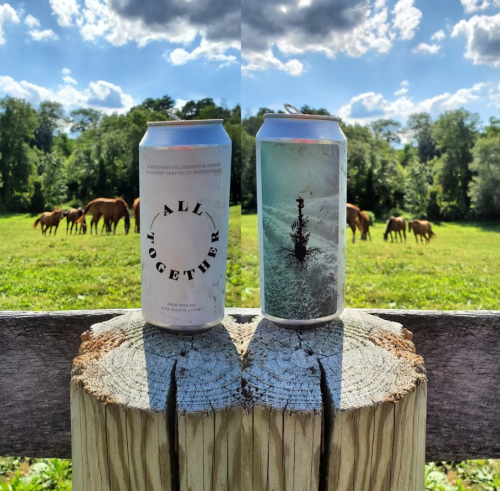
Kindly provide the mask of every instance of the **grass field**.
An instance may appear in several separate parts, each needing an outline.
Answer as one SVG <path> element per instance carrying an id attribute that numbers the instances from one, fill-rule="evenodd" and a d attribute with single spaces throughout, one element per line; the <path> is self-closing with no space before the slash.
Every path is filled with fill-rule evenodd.
<path id="1" fill-rule="evenodd" d="M 416 244 L 414 237 L 407 234 L 406 243 L 383 242 L 384 223 L 379 223 L 371 228 L 372 241 L 363 242 L 358 239 L 353 245 L 349 229 L 346 257 L 346 307 L 358 308 L 440 309 L 444 310 L 459 309 L 500 309 L 500 226 L 484 224 L 446 223 L 432 226 L 437 236 L 428 246 Z M 257 215 L 243 215 L 241 219 L 242 235 L 242 307 L 259 307 Z"/>
<path id="2" fill-rule="evenodd" d="M 408 236 L 406 244 L 384 243 L 381 237 L 385 227 L 381 222 L 371 229 L 373 241 L 352 243 L 348 232 L 347 257 L 346 306 L 351 307 L 437 309 L 500 309 L 500 226 L 481 224 L 441 224 L 433 227 L 437 237 L 429 246 L 415 245 L 415 238 Z M 35 217 L 28 215 L 0 216 L 0 310 L 55 310 L 140 307 L 139 236 L 135 234 L 124 235 L 122 225 L 117 236 L 66 236 L 65 228 L 60 229 L 56 237 L 43 238 L 39 230 L 31 229 Z M 243 215 L 240 222 L 240 207 L 231 207 L 226 300 L 227 306 L 259 307 L 257 215 Z M 0 458 L 0 491 L 70 490 L 71 462 L 54 459 L 25 460 L 12 458 Z M 426 466 L 426 491 L 500 491 L 500 460 L 477 461 L 430 464 Z"/>
<path id="3" fill-rule="evenodd" d="M 123 223 L 118 224 L 117 235 L 66 235 L 66 220 L 62 221 L 56 236 L 43 237 L 39 227 L 34 231 L 32 227 L 36 217 L 29 215 L 0 216 L 0 310 L 50 310 L 128 308 L 140 307 L 140 239 L 138 234 L 124 234 Z M 228 257 L 226 306 L 236 306 L 240 304 L 241 285 L 240 262 L 240 206 L 231 207 Z"/>

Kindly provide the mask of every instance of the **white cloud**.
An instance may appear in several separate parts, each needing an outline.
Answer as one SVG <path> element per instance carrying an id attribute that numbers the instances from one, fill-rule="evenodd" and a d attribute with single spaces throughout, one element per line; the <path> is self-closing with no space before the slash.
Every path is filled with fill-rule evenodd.
<path id="1" fill-rule="evenodd" d="M 333 60 L 339 53 L 344 53 L 351 57 L 360 57 L 371 51 L 384 54 L 390 51 L 394 42 L 399 39 L 411 39 L 420 23 L 422 12 L 414 6 L 414 0 L 399 0 L 392 11 L 388 9 L 386 0 L 345 1 L 333 0 L 329 3 L 316 0 L 306 0 L 288 1 L 286 14 L 275 4 L 266 0 L 251 0 L 258 3 L 251 9 L 246 22 L 244 10 L 242 16 L 242 31 L 243 47 L 242 54 L 245 64 L 242 68 L 244 74 L 251 76 L 252 72 L 273 69 L 282 70 L 294 75 L 299 75 L 304 72 L 304 65 L 298 56 L 308 53 L 320 53 Z M 330 5 L 329 9 L 341 11 L 334 17 L 328 17 L 328 12 L 322 13 L 326 5 Z M 276 29 L 273 23 L 277 23 L 280 27 Z"/>
<path id="2" fill-rule="evenodd" d="M 404 95 L 404 94 L 408 93 L 409 80 L 405 80 L 401 82 L 401 88 L 393 94 L 396 96 Z"/>
<path id="3" fill-rule="evenodd" d="M 49 0 L 53 13 L 57 16 L 57 20 L 58 24 L 64 27 L 72 26 L 75 19 L 81 20 L 81 15 L 79 6 L 77 0 Z"/>
<path id="4" fill-rule="evenodd" d="M 452 33 L 452 37 L 465 36 L 467 41 L 467 48 L 465 53 L 465 57 L 471 59 L 475 65 L 488 64 L 495 66 L 500 66 L 500 14 L 492 16 L 474 16 L 468 20 L 462 20 L 454 26 Z"/>
<path id="5" fill-rule="evenodd" d="M 188 101 L 189 100 L 180 99 L 176 99 L 175 105 L 174 108 L 176 110 L 181 110 Z"/>
<path id="6" fill-rule="evenodd" d="M 415 53 L 420 53 L 435 54 L 438 52 L 441 47 L 441 46 L 437 44 L 432 44 L 420 43 L 411 51 Z"/>
<path id="7" fill-rule="evenodd" d="M 35 27 L 39 27 L 40 25 L 40 21 L 36 18 L 30 14 L 25 18 L 25 24 L 32 28 Z"/>
<path id="8" fill-rule="evenodd" d="M 0 92 L 13 97 L 23 98 L 36 105 L 45 100 L 60 102 L 67 111 L 79 107 L 90 107 L 101 110 L 107 113 L 117 112 L 122 113 L 130 109 L 134 104 L 133 98 L 128 94 L 124 93 L 120 87 L 109 82 L 103 81 L 92 82 L 83 90 L 79 90 L 70 84 L 61 84 L 55 89 L 50 89 L 25 81 L 17 81 L 9 76 L 0 76 Z"/>
<path id="9" fill-rule="evenodd" d="M 439 42 L 446 38 L 446 36 L 445 32 L 441 29 L 442 30 L 439 30 L 431 36 L 431 40 L 434 41 Z"/>
<path id="10" fill-rule="evenodd" d="M 66 27 L 73 26 L 77 28 L 85 41 L 94 42 L 104 40 L 115 46 L 121 46 L 129 42 L 134 42 L 141 48 L 154 41 L 165 41 L 175 44 L 188 44 L 193 42 L 199 34 L 202 38 L 199 46 L 191 51 L 181 48 L 176 49 L 164 58 L 175 64 L 182 64 L 202 57 L 217 62 L 221 67 L 238 61 L 234 55 L 225 53 L 231 48 L 240 49 L 240 43 L 209 40 L 203 27 L 196 26 L 184 17 L 174 16 L 165 23 L 160 19 L 147 23 L 137 16 L 132 15 L 128 16 L 118 14 L 117 8 L 126 11 L 131 2 L 114 2 L 114 10 L 110 6 L 110 0 L 86 0 L 84 5 L 80 6 L 77 0 L 50 0 L 50 4 L 59 24 Z M 186 0 L 187 4 L 194 0 Z"/>
<path id="11" fill-rule="evenodd" d="M 20 22 L 19 18 L 16 12 L 16 10 L 6 3 L 7 4 L 0 4 L 0 45 L 5 44 L 6 40 L 4 34 L 3 28 L 4 24 L 11 23 L 16 24 Z"/>
<path id="12" fill-rule="evenodd" d="M 212 42 L 202 39 L 199 46 L 189 52 L 182 48 L 178 48 L 170 52 L 165 53 L 164 57 L 170 61 L 174 65 L 185 65 L 188 61 L 200 58 L 205 58 L 210 61 L 217 61 L 221 67 L 229 65 L 238 61 L 237 57 L 233 55 L 226 55 L 225 53 L 229 47 L 227 42 L 221 43 Z M 239 43 L 232 43 L 231 47 L 235 49 L 239 49 Z"/>
<path id="13" fill-rule="evenodd" d="M 454 93 L 447 92 L 424 100 L 416 102 L 410 97 L 403 95 L 392 101 L 385 100 L 382 94 L 372 92 L 361 94 L 352 98 L 349 103 L 341 107 L 339 111 L 339 116 L 344 120 L 350 123 L 357 123 L 365 124 L 377 119 L 383 118 L 387 118 L 399 120 L 408 118 L 411 114 L 419 112 L 428 112 L 435 115 L 447 110 L 457 109 L 481 98 L 487 85 L 483 83 L 479 83 L 469 88 L 460 89 Z"/>
<path id="14" fill-rule="evenodd" d="M 259 71 L 268 70 L 272 68 L 277 70 L 284 71 L 290 75 L 294 76 L 298 76 L 302 74 L 304 70 L 304 65 L 299 60 L 293 59 L 286 62 L 283 62 L 274 56 L 271 50 L 263 53 L 256 52 L 251 54 L 247 54 L 245 57 L 247 63 L 242 68 L 242 74 L 251 76 L 254 71 Z"/>
<path id="15" fill-rule="evenodd" d="M 399 0 L 395 6 L 392 13 L 394 14 L 393 27 L 399 30 L 401 39 L 410 40 L 414 37 L 415 31 L 419 26 L 422 16 L 422 12 L 418 9 L 414 7 L 414 0 Z"/>
<path id="16" fill-rule="evenodd" d="M 35 30 L 28 31 L 33 40 L 38 41 L 54 40 L 58 40 L 59 38 L 56 33 L 50 29 L 40 30 L 35 29 Z"/>
<path id="17" fill-rule="evenodd" d="M 491 6 L 496 7 L 500 7 L 500 0 L 460 0 L 463 6 L 466 13 L 471 13 L 476 11 L 483 10 Z"/>
<path id="18" fill-rule="evenodd" d="M 77 81 L 69 75 L 71 75 L 71 70 L 68 68 L 63 68 L 61 71 L 63 75 L 63 81 L 67 83 L 68 84 L 72 84 L 77 85 Z"/>

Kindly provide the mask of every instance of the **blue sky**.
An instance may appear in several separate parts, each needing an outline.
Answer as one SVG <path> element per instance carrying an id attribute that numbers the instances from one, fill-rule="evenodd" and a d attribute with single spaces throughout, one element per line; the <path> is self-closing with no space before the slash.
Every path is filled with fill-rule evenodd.
<path id="1" fill-rule="evenodd" d="M 485 122 L 491 115 L 500 116 L 500 0 L 246 0 L 34 0 L 24 1 L 0 0 L 0 97 L 7 95 L 25 98 L 36 104 L 45 99 L 59 100 L 67 110 L 87 105 L 107 112 L 124 111 L 148 97 L 172 96 L 179 105 L 188 100 L 210 97 L 231 107 L 241 101 L 243 115 L 264 106 L 279 109 L 284 102 L 326 108 L 348 121 L 366 123 L 381 117 L 390 117 L 404 121 L 412 112 L 427 111 L 436 116 L 446 110 L 461 107 L 478 112 Z"/>
<path id="2" fill-rule="evenodd" d="M 87 105 L 108 112 L 116 111 L 123 112 L 148 97 L 156 98 L 168 94 L 180 104 L 186 100 L 210 97 L 231 107 L 240 102 L 240 79 L 239 2 L 225 2 L 224 25 L 237 26 L 237 31 L 211 33 L 210 28 L 215 25 L 213 19 L 201 19 L 177 8 L 180 0 L 162 0 L 165 8 L 169 2 L 177 10 L 172 19 L 161 19 L 154 11 L 156 0 L 129 0 L 125 3 L 114 0 L 29 0 L 24 2 L 0 0 L 0 98 L 6 95 L 25 98 L 36 104 L 45 99 L 58 100 L 68 110 Z M 193 8 L 199 13 L 206 7 L 207 0 L 192 0 Z"/>
<path id="3" fill-rule="evenodd" d="M 268 6 L 264 0 L 252 0 L 262 3 L 266 18 L 275 18 L 284 28 L 276 34 L 276 26 L 267 26 L 254 19 L 244 29 L 243 47 L 242 113 L 254 112 L 261 106 L 279 109 L 285 101 L 300 106 L 306 103 L 313 107 L 323 107 L 349 121 L 364 123 L 383 117 L 391 117 L 404 122 L 409 114 L 424 110 L 436 116 L 446 110 L 461 107 L 479 113 L 485 123 L 491 115 L 500 116 L 500 0 L 333 0 L 327 3 L 320 0 L 287 0 Z M 307 10 L 316 6 L 319 15 L 310 18 L 311 28 L 301 26 L 300 22 L 307 23 Z M 338 17 L 328 19 L 328 10 L 337 5 Z M 252 43 L 258 34 L 259 44 Z M 320 17 L 325 25 L 318 23 Z M 245 11 L 242 20 L 245 25 Z"/>

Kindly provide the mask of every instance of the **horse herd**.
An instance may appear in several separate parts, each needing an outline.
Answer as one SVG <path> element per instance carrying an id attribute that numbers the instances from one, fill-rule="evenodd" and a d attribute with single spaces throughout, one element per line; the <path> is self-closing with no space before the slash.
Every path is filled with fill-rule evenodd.
<path id="1" fill-rule="evenodd" d="M 87 233 L 86 215 L 92 212 L 92 219 L 90 223 L 90 233 L 95 227 L 95 234 L 99 233 L 97 228 L 100 218 L 104 219 L 101 234 L 105 229 L 109 234 L 113 226 L 113 234 L 115 234 L 119 219 L 124 218 L 125 226 L 125 233 L 128 234 L 130 227 L 130 220 L 129 209 L 125 201 L 121 198 L 110 199 L 106 198 L 99 198 L 89 202 L 84 210 L 82 207 L 65 211 L 58 209 L 51 212 L 44 212 L 33 224 L 34 229 L 40 222 L 43 236 L 48 231 L 51 236 L 53 226 L 55 236 L 60 222 L 65 216 L 67 220 L 67 233 L 72 234 L 74 227 L 76 232 Z M 371 239 L 370 229 L 370 217 L 366 212 L 362 211 L 356 206 L 348 203 L 346 210 L 346 220 L 353 233 L 352 243 L 355 242 L 356 228 L 361 232 L 361 240 Z M 397 241 L 399 236 L 401 242 L 406 239 L 406 222 L 404 218 L 391 216 L 386 223 L 386 230 L 384 234 L 384 241 L 388 240 L 389 234 L 393 243 L 393 232 Z M 422 220 L 412 220 L 408 222 L 409 234 L 412 230 L 418 244 L 418 235 L 422 244 L 424 239 L 428 244 L 432 237 L 437 236 L 433 233 L 430 222 Z M 140 198 L 136 198 L 133 204 L 135 223 L 135 232 L 140 233 Z"/>
<path id="2" fill-rule="evenodd" d="M 125 233 L 128 234 L 130 227 L 130 218 L 129 209 L 127 203 L 121 198 L 107 199 L 109 198 L 99 198 L 89 202 L 85 208 L 80 207 L 71 209 L 68 211 L 57 209 L 51 212 L 44 212 L 35 222 L 33 226 L 35 229 L 40 222 L 43 236 L 49 229 L 49 237 L 54 226 L 54 237 L 61 221 L 65 216 L 67 220 L 67 233 L 72 234 L 75 227 L 75 235 L 77 232 L 85 234 L 87 230 L 86 215 L 92 213 L 92 219 L 90 223 L 90 234 L 95 226 L 95 234 L 99 233 L 97 227 L 101 218 L 105 219 L 101 233 L 106 229 L 109 234 L 113 226 L 113 234 L 116 234 L 117 225 L 121 218 L 124 218 L 125 228 Z M 140 233 L 140 197 L 134 201 L 133 206 L 135 221 L 135 232 Z"/>
<path id="3" fill-rule="evenodd" d="M 370 224 L 370 218 L 368 214 L 354 205 L 347 203 L 346 216 L 347 223 L 351 229 L 353 234 L 352 242 L 355 243 L 355 238 L 356 228 L 358 228 L 361 234 L 361 240 L 367 240 L 367 236 L 371 239 L 371 235 L 369 230 Z M 422 220 L 411 220 L 407 222 L 409 234 L 412 230 L 418 245 L 418 235 L 422 244 L 425 239 L 427 245 L 431 238 L 436 236 L 432 230 L 431 225 L 428 221 Z M 406 222 L 404 218 L 391 216 L 386 222 L 386 230 L 383 236 L 387 242 L 389 234 L 393 243 L 393 232 L 397 243 L 398 236 L 403 243 L 403 235 L 406 242 Z"/>

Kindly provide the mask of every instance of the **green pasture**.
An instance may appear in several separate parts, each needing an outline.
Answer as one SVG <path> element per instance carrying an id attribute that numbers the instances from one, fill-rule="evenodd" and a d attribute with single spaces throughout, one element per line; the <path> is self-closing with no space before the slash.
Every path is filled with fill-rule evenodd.
<path id="1" fill-rule="evenodd" d="M 406 243 L 383 242 L 384 223 L 376 223 L 371 229 L 372 241 L 360 241 L 358 231 L 356 241 L 353 245 L 351 230 L 347 231 L 346 288 L 346 306 L 354 308 L 379 308 L 464 310 L 487 309 L 500 310 L 500 225 L 461 223 L 450 223 L 432 224 L 436 237 L 427 245 L 417 244 L 413 235 L 407 234 Z M 259 297 L 257 215 L 243 215 L 241 219 L 242 237 L 242 307 L 259 307 Z"/>
<path id="2" fill-rule="evenodd" d="M 125 235 L 123 222 L 119 223 L 116 236 L 104 234 L 66 235 L 66 219 L 61 222 L 56 236 L 43 237 L 39 225 L 35 231 L 32 226 L 38 216 L 24 215 L 2 215 L 0 221 L 0 310 L 50 310 L 128 308 L 140 307 L 140 245 L 139 234 L 133 234 L 133 223 L 129 234 Z M 241 281 L 240 268 L 240 206 L 233 206 L 230 211 L 230 218 L 226 302 L 226 306 L 238 306 L 240 302 Z"/>

